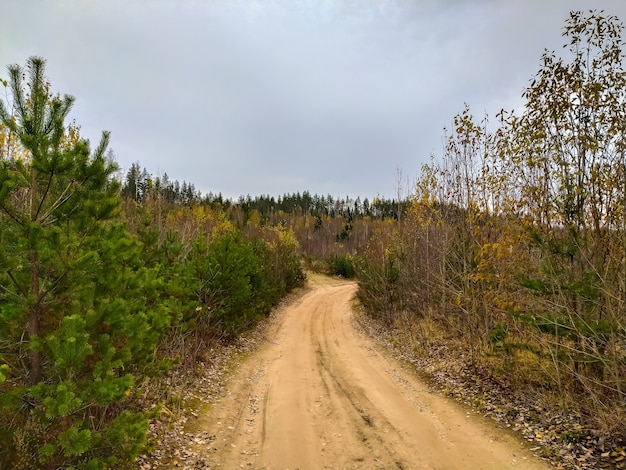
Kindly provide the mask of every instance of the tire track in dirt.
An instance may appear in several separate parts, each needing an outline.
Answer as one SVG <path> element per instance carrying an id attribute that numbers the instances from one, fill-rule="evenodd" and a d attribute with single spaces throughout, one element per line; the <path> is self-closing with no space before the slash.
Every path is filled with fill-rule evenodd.
<path id="1" fill-rule="evenodd" d="M 312 275 L 306 292 L 283 311 L 268 332 L 268 342 L 246 360 L 229 381 L 227 395 L 204 412 L 194 427 L 216 435 L 210 445 L 197 449 L 212 468 L 287 469 L 507 469 L 548 469 L 548 465 L 535 458 L 507 433 L 449 400 L 432 393 L 425 384 L 376 349 L 372 341 L 356 331 L 351 324 L 351 301 L 357 288 L 355 283 Z"/>

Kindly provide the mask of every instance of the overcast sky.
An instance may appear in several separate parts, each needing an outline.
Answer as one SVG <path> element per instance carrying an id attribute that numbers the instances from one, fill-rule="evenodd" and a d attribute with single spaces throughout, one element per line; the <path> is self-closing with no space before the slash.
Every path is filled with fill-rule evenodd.
<path id="1" fill-rule="evenodd" d="M 102 130 L 111 130 L 112 147 L 119 165 L 126 170 L 135 160 L 155 175 L 167 172 L 171 179 L 191 181 L 202 193 L 221 193 L 227 197 L 267 194 L 275 196 L 296 191 L 356 197 L 396 196 L 397 168 L 411 183 L 431 154 L 441 154 L 443 130 L 467 102 L 476 116 L 493 115 L 500 109 L 521 109 L 521 92 L 537 71 L 544 48 L 564 54 L 561 30 L 570 10 L 596 8 L 626 20 L 626 0 L 431 0 L 169 0 L 90 0 L 0 0 L 0 78 L 7 78 L 6 64 L 24 64 L 32 54 L 44 57 L 54 92 L 73 94 L 77 99 L 71 114 L 95 147 Z"/>

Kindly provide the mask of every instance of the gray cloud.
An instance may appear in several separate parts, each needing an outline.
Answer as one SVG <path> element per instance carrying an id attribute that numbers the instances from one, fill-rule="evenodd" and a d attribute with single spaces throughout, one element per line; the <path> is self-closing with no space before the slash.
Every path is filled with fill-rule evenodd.
<path id="1" fill-rule="evenodd" d="M 123 168 L 137 160 L 153 172 L 167 172 L 172 178 L 194 182 L 199 189 L 236 197 L 241 194 L 278 194 L 305 190 L 336 195 L 394 196 L 396 167 L 413 176 L 432 153 L 441 150 L 442 130 L 467 101 L 476 115 L 521 106 L 521 92 L 536 71 L 543 48 L 561 50 L 561 29 L 570 9 L 588 9 L 588 1 L 550 2 L 536 0 L 484 1 L 327 0 L 321 1 L 263 0 L 73 1 L 55 2 L 4 0 L 0 9 L 0 64 L 23 63 L 29 55 L 45 56 L 54 89 L 78 97 L 73 114 L 86 136 L 96 141 L 102 129 L 112 130 L 112 145 Z M 603 0 L 592 5 L 625 19 L 626 4 L 620 0 Z"/>

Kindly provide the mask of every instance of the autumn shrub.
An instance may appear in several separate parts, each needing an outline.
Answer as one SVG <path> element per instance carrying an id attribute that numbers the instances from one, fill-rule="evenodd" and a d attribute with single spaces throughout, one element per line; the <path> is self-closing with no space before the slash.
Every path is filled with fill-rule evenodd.
<path id="1" fill-rule="evenodd" d="M 354 277 L 356 273 L 355 263 L 352 256 L 348 255 L 333 254 L 327 259 L 328 272 L 333 275 L 340 276 L 344 278 L 349 279 Z"/>
<path id="2" fill-rule="evenodd" d="M 203 315 L 209 319 L 216 329 L 230 337 L 248 327 L 259 318 L 258 305 L 253 291 L 260 282 L 260 276 L 258 259 L 255 255 L 252 246 L 236 232 L 222 234 L 208 241 L 201 237 L 194 242 L 193 251 L 189 262 L 192 263 L 197 295 Z"/>
<path id="3" fill-rule="evenodd" d="M 392 257 L 386 257 L 381 263 L 365 256 L 359 259 L 356 270 L 359 287 L 357 294 L 359 300 L 366 310 L 372 315 L 383 321 L 388 325 L 392 325 L 394 320 L 393 318 L 394 314 L 402 310 L 402 300 L 403 292 L 400 288 L 400 277 L 401 273 L 398 268 L 396 260 Z"/>
<path id="4" fill-rule="evenodd" d="M 293 231 L 281 228 L 275 229 L 267 229 L 262 236 L 263 244 L 266 248 L 266 253 L 263 265 L 266 272 L 265 278 L 271 284 L 273 277 L 282 287 L 281 296 L 295 288 L 302 286 L 306 278 L 306 274 L 303 269 L 299 254 L 300 246 L 293 232 Z"/>
<path id="5" fill-rule="evenodd" d="M 359 268 L 359 298 L 372 315 L 397 318 L 413 316 L 418 325 L 424 315 L 449 332 L 455 342 L 464 344 L 474 367 L 491 366 L 494 373 L 515 386 L 515 391 L 540 395 L 556 409 L 574 411 L 587 420 L 586 424 L 617 435 L 623 432 L 623 419 L 626 414 L 626 218 L 625 168 L 626 126 L 622 25 L 615 17 L 593 12 L 571 12 L 563 32 L 571 56 L 564 59 L 547 50 L 541 58 L 540 69 L 522 95 L 526 103 L 521 115 L 504 111 L 498 114 L 495 130 L 488 131 L 487 118 L 477 123 L 467 108 L 454 118 L 454 126 L 446 132 L 443 155 L 423 167 L 413 203 L 402 223 L 372 237 Z"/>
<path id="6" fill-rule="evenodd" d="M 194 244 L 189 261 L 194 279 L 195 291 L 199 303 L 198 310 L 203 318 L 224 335 L 231 337 L 252 326 L 269 313 L 271 309 L 286 293 L 304 282 L 305 276 L 296 253 L 297 241 L 287 232 L 278 232 L 267 241 L 260 239 L 248 240 L 233 229 L 215 235 L 208 241 L 203 237 L 199 237 Z"/>

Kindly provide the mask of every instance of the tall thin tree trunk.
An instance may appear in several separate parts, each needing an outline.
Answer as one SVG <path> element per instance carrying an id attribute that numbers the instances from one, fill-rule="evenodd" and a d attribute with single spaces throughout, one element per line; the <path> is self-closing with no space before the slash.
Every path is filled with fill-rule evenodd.
<path id="1" fill-rule="evenodd" d="M 37 350 L 32 348 L 32 340 L 39 334 L 40 324 L 39 285 L 39 257 L 37 251 L 31 252 L 31 292 L 33 296 L 34 303 L 29 309 L 26 328 L 31 345 L 31 348 L 29 352 L 30 372 L 28 381 L 30 385 L 34 385 L 41 381 L 42 375 L 41 353 Z"/>
<path id="2" fill-rule="evenodd" d="M 32 304 L 29 309 L 28 313 L 26 329 L 31 344 L 31 348 L 29 352 L 30 371 L 28 383 L 33 386 L 42 380 L 42 364 L 40 352 L 32 347 L 32 341 L 39 334 L 40 326 L 40 289 L 39 274 L 40 268 L 39 255 L 35 247 L 31 247 L 30 263 L 31 265 L 31 286 Z M 38 216 L 37 211 L 38 209 L 36 201 L 37 197 L 37 170 L 31 167 L 31 182 L 30 209 L 31 221 L 35 222 Z"/>

